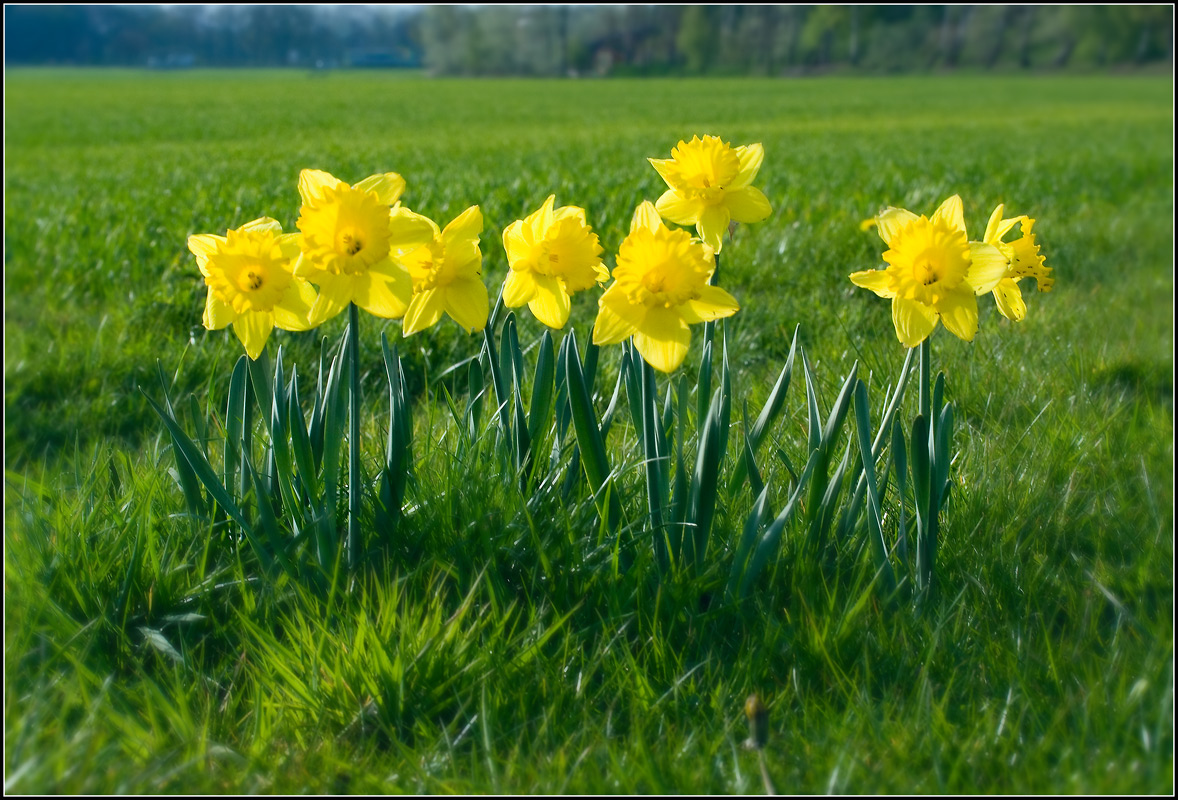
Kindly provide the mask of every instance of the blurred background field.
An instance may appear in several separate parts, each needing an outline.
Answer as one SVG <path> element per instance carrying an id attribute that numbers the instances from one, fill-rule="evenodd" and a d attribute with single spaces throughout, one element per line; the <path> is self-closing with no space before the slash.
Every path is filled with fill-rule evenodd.
<path id="1" fill-rule="evenodd" d="M 417 72 L 28 69 L 6 70 L 5 245 L 6 787 L 18 791 L 759 791 L 755 763 L 739 752 L 742 698 L 753 688 L 775 697 L 773 772 L 781 792 L 1170 792 L 1173 788 L 1173 84 L 1171 76 L 975 75 L 573 80 L 492 78 L 430 79 Z M 765 223 L 740 227 L 723 252 L 721 281 L 744 306 L 724 332 L 751 414 L 768 393 L 798 325 L 828 402 L 855 359 L 877 393 L 902 362 L 887 303 L 849 284 L 848 273 L 880 265 L 881 241 L 858 224 L 888 204 L 930 214 L 947 195 L 961 193 L 971 238 L 980 238 L 992 207 L 1030 216 L 1057 282 L 1051 294 L 1027 293 L 1028 319 L 1014 326 L 981 299 L 981 332 L 971 345 L 938 331 L 933 346 L 959 413 L 959 496 L 941 555 L 950 600 L 941 617 L 901 623 L 847 609 L 833 619 L 772 599 L 755 613 L 688 623 L 593 583 L 568 592 L 531 583 L 509 630 L 493 630 L 506 544 L 482 528 L 464 567 L 450 549 L 466 521 L 424 514 L 417 525 L 437 524 L 408 580 L 351 607 L 395 639 L 396 620 L 504 646 L 525 643 L 529 624 L 552 634 L 545 658 L 499 670 L 496 655 L 456 646 L 414 679 L 431 712 L 374 723 L 381 735 L 362 735 L 365 691 L 329 670 L 305 697 L 280 665 L 303 647 L 360 653 L 353 622 L 321 630 L 297 598 L 254 595 L 244 610 L 200 588 L 234 573 L 231 557 L 212 554 L 183 519 L 158 421 L 137 388 L 154 391 L 157 358 L 179 397 L 221 395 L 240 346 L 233 334 L 200 327 L 205 289 L 184 241 L 268 215 L 295 230 L 298 170 L 319 167 L 349 182 L 389 170 L 406 177 L 405 204 L 442 224 L 476 202 L 484 213 L 484 277 L 494 296 L 507 270 L 500 233 L 555 192 L 558 203 L 583 206 L 611 261 L 636 205 L 664 188 L 646 158 L 666 158 L 677 141 L 706 133 L 766 149 L 758 181 L 775 210 Z M 448 322 L 401 343 L 421 433 L 439 411 L 437 375 L 480 347 Z M 430 581 L 468 574 L 478 615 L 431 620 Z M 380 405 L 378 329 L 396 342 L 400 324 L 365 319 L 366 394 Z M 320 337 L 343 330 L 339 318 L 315 333 L 274 335 L 303 373 L 316 364 Z M 583 342 L 595 313 L 595 297 L 576 296 L 572 324 Z M 798 440 L 805 420 L 794 392 L 778 442 Z M 519 521 L 503 496 L 475 497 L 496 506 L 508 529 Z M 520 337 L 531 343 L 542 327 L 524 313 Z M 141 630 L 164 631 L 169 651 Z M 578 608 L 575 627 L 553 623 Z"/>

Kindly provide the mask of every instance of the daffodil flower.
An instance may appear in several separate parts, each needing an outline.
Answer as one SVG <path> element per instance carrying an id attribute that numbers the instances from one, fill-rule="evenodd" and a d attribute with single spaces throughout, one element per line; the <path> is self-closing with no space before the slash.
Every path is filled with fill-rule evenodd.
<path id="1" fill-rule="evenodd" d="M 877 216 L 877 230 L 889 248 L 882 256 L 889 265 L 886 269 L 857 272 L 849 276 L 852 282 L 892 301 L 893 322 L 900 342 L 907 347 L 915 347 L 931 334 L 940 320 L 955 336 L 970 342 L 979 328 L 976 296 L 992 291 L 1006 273 L 1007 261 L 993 244 L 968 241 L 960 196 L 954 195 L 943 202 L 931 218 L 916 215 L 904 209 L 889 207 Z"/>
<path id="2" fill-rule="evenodd" d="M 994 210 L 989 220 L 984 237 L 985 242 L 997 248 L 1008 262 L 1007 270 L 993 291 L 997 308 L 1002 315 L 1016 323 L 1025 317 L 1026 307 L 1018 283 L 1021 278 L 1030 277 L 1035 279 L 1039 291 L 1048 292 L 1053 288 L 1054 279 L 1051 275 L 1052 269 L 1045 266 L 1032 230 L 1035 220 L 1025 215 L 1002 220 L 1003 204 L 999 204 Z M 1001 240 L 1016 224 L 1020 224 L 1022 236 L 1018 239 L 1008 243 Z"/>
<path id="3" fill-rule="evenodd" d="M 721 252 L 724 233 L 728 230 L 730 222 L 758 222 L 767 218 L 773 210 L 762 191 L 750 185 L 763 162 L 764 152 L 761 143 L 733 148 L 718 137 L 707 135 L 701 140 L 697 135 L 689 142 L 681 141 L 672 151 L 672 159 L 648 159 L 670 187 L 658 200 L 656 206 L 658 213 L 667 220 L 682 225 L 695 225 L 700 238 L 716 253 Z"/>
<path id="4" fill-rule="evenodd" d="M 412 295 L 403 319 L 403 335 L 407 336 L 436 324 L 445 312 L 469 333 L 486 326 L 489 311 L 488 292 L 481 278 L 481 253 L 478 240 L 484 223 L 478 205 L 467 209 L 442 230 L 430 219 L 403 208 L 394 211 L 392 225 L 396 236 L 401 228 L 416 230 L 423 225 L 429 228 L 431 236 L 427 242 L 397 257 L 398 263 L 407 270 L 412 282 Z"/>
<path id="5" fill-rule="evenodd" d="M 317 295 L 310 284 L 292 274 L 293 263 L 300 253 L 299 234 L 282 234 L 280 222 L 263 216 L 221 236 L 212 234 L 191 235 L 187 243 L 209 288 L 202 322 L 208 330 L 220 330 L 231 324 L 251 359 L 257 359 L 274 327 L 292 331 L 304 331 L 313 328 L 308 317 Z"/>
<path id="6" fill-rule="evenodd" d="M 395 319 L 404 315 L 412 295 L 411 281 L 406 270 L 394 261 L 396 256 L 421 245 L 433 236 L 428 226 L 400 224 L 394 232 L 391 226 L 392 211 L 405 187 L 404 179 L 396 173 L 377 174 L 351 186 L 320 170 L 305 169 L 300 173 L 299 186 L 302 204 L 297 224 L 302 234 L 302 254 L 295 266 L 295 274 L 317 284 L 321 288 L 311 317 L 317 325 L 339 313 L 351 303 L 379 317 Z"/>
<path id="7" fill-rule="evenodd" d="M 609 272 L 600 258 L 602 251 L 598 237 L 586 223 L 584 209 L 574 206 L 566 206 L 554 209 L 555 195 L 550 195 L 540 209 L 523 220 L 516 220 L 504 230 L 503 241 L 510 268 L 503 288 L 503 303 L 511 309 L 526 304 L 537 318 L 550 328 L 562 328 L 567 322 L 570 312 L 572 294 L 608 280 Z"/>
<path id="8" fill-rule="evenodd" d="M 620 246 L 613 275 L 614 281 L 601 296 L 593 337 L 594 344 L 616 344 L 633 335 L 634 345 L 646 361 L 661 372 L 671 373 L 682 364 L 690 344 L 689 325 L 730 316 L 740 309 L 736 300 L 725 290 L 708 284 L 716 265 L 714 255 L 710 247 L 681 230 L 671 230 L 664 226 L 654 205 L 647 201 L 636 208 L 629 234 Z"/>

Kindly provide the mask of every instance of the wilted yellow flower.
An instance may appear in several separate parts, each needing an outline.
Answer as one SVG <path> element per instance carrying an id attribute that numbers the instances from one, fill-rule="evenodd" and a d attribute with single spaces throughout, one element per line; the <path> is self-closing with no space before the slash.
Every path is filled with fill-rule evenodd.
<path id="1" fill-rule="evenodd" d="M 939 320 L 959 338 L 971 342 L 978 328 L 977 296 L 992 291 L 1006 272 L 1007 261 L 993 244 L 968 241 L 960 196 L 954 195 L 943 202 L 931 219 L 903 209 L 888 207 L 877 216 L 879 234 L 889 248 L 882 256 L 889 265 L 886 269 L 857 272 L 849 276 L 853 283 L 892 300 L 893 321 L 899 339 L 907 348 L 916 346 L 931 334 Z"/>
<path id="2" fill-rule="evenodd" d="M 708 283 L 715 268 L 715 258 L 711 249 L 682 230 L 670 230 L 664 226 L 654 205 L 647 201 L 636 208 L 629 234 L 620 246 L 613 275 L 614 281 L 601 296 L 593 337 L 594 344 L 616 344 L 633 335 L 634 344 L 645 360 L 658 370 L 669 373 L 678 368 L 685 358 L 690 342 L 689 324 L 714 320 L 732 315 L 740 308 L 729 292 Z"/>
<path id="3" fill-rule="evenodd" d="M 486 327 L 489 311 L 488 292 L 481 278 L 481 253 L 478 240 L 483 226 L 481 211 L 477 205 L 467 209 L 440 231 L 433 221 L 406 209 L 395 209 L 393 216 L 393 229 L 397 232 L 402 226 L 414 230 L 424 224 L 433 234 L 426 243 L 397 257 L 398 262 L 405 268 L 412 281 L 412 296 L 403 320 L 403 335 L 409 335 L 434 325 L 444 312 L 469 332 Z"/>
<path id="4" fill-rule="evenodd" d="M 308 317 L 317 295 L 311 285 L 292 274 L 293 263 L 300 253 L 299 234 L 282 234 L 280 222 L 263 216 L 221 236 L 212 234 L 190 235 L 187 243 L 209 288 L 203 318 L 204 327 L 213 331 L 231 325 L 251 359 L 257 359 L 274 327 L 294 331 L 304 331 L 312 328 Z"/>
<path id="5" fill-rule="evenodd" d="M 503 241 L 510 268 L 503 288 L 503 303 L 510 308 L 520 307 L 526 303 L 537 318 L 550 328 L 562 328 L 567 322 L 570 312 L 572 294 L 608 280 L 609 272 L 600 258 L 602 251 L 598 237 L 586 223 L 584 209 L 574 206 L 566 206 L 554 209 L 555 195 L 550 195 L 540 209 L 523 220 L 516 220 L 504 230 Z"/>
<path id="6" fill-rule="evenodd" d="M 1035 279 L 1039 292 L 1051 291 L 1054 284 L 1051 268 L 1046 267 L 1032 231 L 1035 220 L 1025 215 L 1002 220 L 1003 204 L 999 204 L 992 213 L 984 237 L 985 242 L 996 247 L 1008 262 L 1006 272 L 993 291 L 997 307 L 1001 314 L 1012 321 L 1020 321 L 1025 317 L 1026 309 L 1018 283 L 1021 278 L 1030 277 Z M 1001 240 L 1016 224 L 1020 224 L 1022 237 L 1009 243 Z"/>
<path id="7" fill-rule="evenodd" d="M 697 135 L 689 142 L 681 141 L 672 151 L 672 159 L 648 159 L 670 187 L 656 202 L 657 212 L 672 223 L 696 226 L 699 236 L 716 253 L 721 252 L 724 233 L 728 230 L 730 221 L 743 222 L 758 222 L 767 218 L 773 210 L 762 191 L 750 185 L 761 165 L 764 154 L 761 143 L 733 148 L 718 137 L 707 135 L 701 140 Z"/>
<path id="8" fill-rule="evenodd" d="M 311 319 L 318 324 L 338 314 L 352 302 L 376 316 L 395 319 L 405 314 L 412 294 L 411 282 L 404 268 L 394 262 L 393 257 L 416 247 L 432 238 L 432 231 L 424 225 L 400 225 L 395 233 L 390 229 L 391 207 L 396 204 L 406 184 L 396 172 L 374 175 L 351 186 L 321 170 L 304 169 L 300 174 L 299 187 L 302 203 L 297 224 L 302 233 L 302 254 L 295 266 L 295 274 L 319 285 L 320 291 Z"/>

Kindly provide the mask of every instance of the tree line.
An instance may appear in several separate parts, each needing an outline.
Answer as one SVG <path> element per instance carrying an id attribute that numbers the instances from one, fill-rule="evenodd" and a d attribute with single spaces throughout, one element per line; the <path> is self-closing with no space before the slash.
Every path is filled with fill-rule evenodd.
<path id="1" fill-rule="evenodd" d="M 468 6 L 9 6 L 5 8 L 5 65 L 187 66 L 391 67 L 420 68 L 439 75 L 603 76 L 614 75 L 784 75 L 832 72 L 908 72 L 961 69 L 1095 70 L 1173 64 L 1173 6 L 1128 6 L 784 6 L 780 5 Z"/>

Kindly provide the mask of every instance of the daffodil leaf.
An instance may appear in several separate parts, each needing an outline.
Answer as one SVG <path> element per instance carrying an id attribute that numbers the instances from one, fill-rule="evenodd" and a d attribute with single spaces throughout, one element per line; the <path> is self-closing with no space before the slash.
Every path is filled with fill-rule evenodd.
<path id="1" fill-rule="evenodd" d="M 555 360 L 551 334 L 546 330 L 542 335 L 533 379 L 531 400 L 529 406 L 528 435 L 533 442 L 538 441 L 546 432 L 550 425 L 554 388 Z"/>
<path id="2" fill-rule="evenodd" d="M 740 585 L 751 550 L 763 521 L 768 501 L 768 486 L 761 488 L 750 512 L 746 519 L 733 559 L 728 582 L 726 588 L 726 599 L 730 602 L 735 598 L 737 590 Z"/>
<path id="3" fill-rule="evenodd" d="M 788 501 L 774 521 L 762 536 L 751 556 L 741 582 L 740 597 L 747 597 L 752 586 L 771 559 L 778 552 L 783 531 L 797 508 L 799 499 L 821 456 L 820 450 L 815 449 L 811 453 L 806 465 Z"/>
<path id="4" fill-rule="evenodd" d="M 907 451 L 902 423 L 897 420 L 891 427 L 892 433 L 892 458 L 897 481 L 897 498 L 899 517 L 896 549 L 899 557 L 906 570 L 909 565 L 906 518 L 905 514 L 906 508 L 905 500 L 907 483 L 907 472 L 908 468 Z"/>
<path id="5" fill-rule="evenodd" d="M 177 437 L 177 433 L 183 434 L 176 421 L 168 390 L 168 384 L 159 361 L 157 359 L 157 374 L 160 382 L 168 417 L 173 425 L 168 425 L 171 432 L 176 459 L 176 475 L 190 513 L 194 519 L 202 518 L 207 510 L 205 499 L 200 489 L 200 483 L 187 455 L 183 453 L 182 443 Z M 176 431 L 171 431 L 174 425 Z"/>
<path id="6" fill-rule="evenodd" d="M 306 422 L 301 407 L 298 389 L 297 372 L 292 370 L 291 388 L 287 418 L 291 433 L 293 457 L 304 493 L 313 511 L 320 507 L 318 478 Z"/>
<path id="7" fill-rule="evenodd" d="M 485 380 L 480 357 L 470 359 L 467 378 L 468 390 L 468 398 L 465 423 L 469 438 L 473 442 L 478 436 L 482 410 L 486 389 Z"/>
<path id="8" fill-rule="evenodd" d="M 883 581 L 886 594 L 890 597 L 895 589 L 895 577 L 888 555 L 887 547 L 883 538 L 881 514 L 881 499 L 877 487 L 871 439 L 867 386 L 862 380 L 855 380 L 855 393 L 856 431 L 866 482 L 868 534 L 877 572 Z"/>

